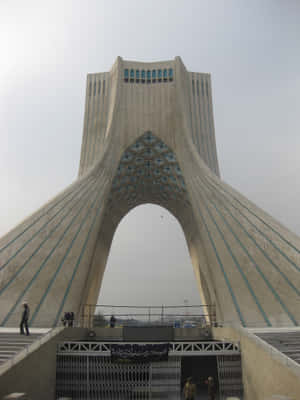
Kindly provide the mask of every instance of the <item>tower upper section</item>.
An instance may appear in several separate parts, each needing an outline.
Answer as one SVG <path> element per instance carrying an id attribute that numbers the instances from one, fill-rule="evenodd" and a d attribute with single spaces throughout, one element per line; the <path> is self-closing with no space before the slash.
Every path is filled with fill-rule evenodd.
<path id="1" fill-rule="evenodd" d="M 83 175 L 88 170 L 98 161 L 107 140 L 109 128 L 118 118 L 120 146 L 124 139 L 134 136 L 138 137 L 146 131 L 151 131 L 156 135 L 165 139 L 170 138 L 177 128 L 178 116 L 183 115 L 187 120 L 189 135 L 194 147 L 202 159 L 215 174 L 219 175 L 214 126 L 211 83 L 210 74 L 188 72 L 178 56 L 174 60 L 148 63 L 123 60 L 119 57 L 110 72 L 88 74 L 87 78 L 84 126 L 79 175 Z M 184 110 L 178 98 L 184 93 Z M 124 148 L 128 146 L 125 139 Z"/>

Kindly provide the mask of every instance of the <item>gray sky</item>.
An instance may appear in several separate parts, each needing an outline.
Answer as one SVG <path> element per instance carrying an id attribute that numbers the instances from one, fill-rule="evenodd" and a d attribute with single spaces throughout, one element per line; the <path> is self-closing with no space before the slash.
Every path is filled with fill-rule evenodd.
<path id="1" fill-rule="evenodd" d="M 142 61 L 168 60 L 180 55 L 189 71 L 212 73 L 214 111 L 218 154 L 222 178 L 295 232 L 300 235 L 300 223 L 298 209 L 300 202 L 300 188 L 298 181 L 300 170 L 300 114 L 299 110 L 300 98 L 300 0 L 219 0 L 176 0 L 114 0 L 110 1 L 42 0 L 0 0 L 0 47 L 1 51 L 0 74 L 0 236 L 76 179 L 78 170 L 83 121 L 86 73 L 108 71 L 118 55 L 126 59 Z M 182 231 L 177 222 L 166 210 L 148 205 L 137 208 L 125 217 L 116 233 L 104 280 L 100 301 L 104 303 L 177 304 L 186 299 L 191 303 L 198 303 L 199 299 Z M 119 283 L 127 280 L 129 285 L 122 289 Z"/>

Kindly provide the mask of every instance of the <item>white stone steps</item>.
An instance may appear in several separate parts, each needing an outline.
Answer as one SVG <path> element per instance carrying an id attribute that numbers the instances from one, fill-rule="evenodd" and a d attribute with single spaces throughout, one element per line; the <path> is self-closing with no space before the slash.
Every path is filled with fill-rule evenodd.
<path id="1" fill-rule="evenodd" d="M 12 343 L 4 345 L 2 345 L 0 343 L 0 352 L 3 351 L 7 350 L 11 351 L 14 350 L 18 351 L 23 348 L 23 347 L 27 345 L 28 344 L 20 345 L 16 345 Z"/>
<path id="2" fill-rule="evenodd" d="M 27 335 L 22 334 L 13 332 L 14 333 L 2 333 L 0 330 L 0 337 L 24 337 L 24 336 L 26 337 Z M 41 335 L 37 333 L 36 333 L 32 333 L 28 335 L 28 337 L 36 337 Z"/>
<path id="3" fill-rule="evenodd" d="M 31 343 L 35 341 L 39 337 L 32 338 L 30 339 L 26 337 L 22 338 L 0 338 L 0 344 L 5 343 Z"/>
<path id="4" fill-rule="evenodd" d="M 34 342 L 42 336 L 42 333 L 33 333 L 29 335 L 21 335 L 17 330 L 10 332 L 7 330 L 0 331 L 0 365 L 12 358 L 18 353 Z"/>
<path id="5" fill-rule="evenodd" d="M 293 360 L 298 363 L 300 363 L 300 331 L 285 331 L 283 332 L 255 332 L 256 335 L 265 341 L 285 355 Z"/>
<path id="6" fill-rule="evenodd" d="M 6 346 L 17 345 L 15 346 L 23 347 L 29 345 L 35 341 L 28 341 L 16 342 L 18 341 L 14 342 L 14 341 L 9 342 L 5 341 L 7 342 L 2 341 L 4 342 L 0 342 L 0 345 L 1 347 Z"/>
<path id="7" fill-rule="evenodd" d="M 18 351 L 1 351 L 1 356 L 8 356 L 16 354 Z"/>

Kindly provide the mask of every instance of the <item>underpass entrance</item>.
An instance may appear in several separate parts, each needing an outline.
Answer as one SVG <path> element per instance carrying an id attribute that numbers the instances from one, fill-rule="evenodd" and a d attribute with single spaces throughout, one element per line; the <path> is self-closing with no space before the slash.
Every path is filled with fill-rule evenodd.
<path id="1" fill-rule="evenodd" d="M 214 378 L 218 388 L 217 400 L 224 400 L 229 396 L 237 396 L 242 399 L 242 377 L 240 351 L 238 344 L 230 342 L 204 341 L 159 343 L 159 345 L 167 346 L 168 350 L 167 358 L 160 361 L 151 361 L 148 354 L 157 356 L 157 342 L 153 343 L 131 342 L 118 342 L 117 347 L 127 354 L 124 361 L 115 360 L 112 356 L 116 342 L 108 342 L 96 341 L 77 341 L 60 343 L 57 352 L 57 362 L 56 393 L 57 397 L 69 397 L 73 399 L 91 400 L 95 399 L 112 400 L 148 400 L 152 399 L 169 400 L 177 400 L 181 399 L 182 388 L 187 376 L 193 376 L 198 390 L 197 400 L 204 399 L 207 388 L 205 381 L 209 375 Z M 144 361 L 129 362 L 131 350 L 137 352 L 141 346 L 146 357 Z"/>
<path id="2" fill-rule="evenodd" d="M 217 387 L 217 393 L 219 392 L 218 387 L 218 375 L 217 356 L 196 356 L 192 357 L 186 356 L 181 358 L 181 387 L 183 388 L 186 381 L 189 377 L 193 377 L 193 383 L 196 384 L 197 392 L 197 398 L 202 399 L 207 399 L 207 384 L 206 382 L 209 376 L 213 377 L 215 383 Z"/>

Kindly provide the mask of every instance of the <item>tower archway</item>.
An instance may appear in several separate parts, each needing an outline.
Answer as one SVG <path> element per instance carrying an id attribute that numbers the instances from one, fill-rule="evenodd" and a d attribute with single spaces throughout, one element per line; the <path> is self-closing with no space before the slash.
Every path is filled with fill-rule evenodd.
<path id="1" fill-rule="evenodd" d="M 21 306 L 25 299 L 31 306 L 30 324 L 36 326 L 57 326 L 64 311 L 71 310 L 78 315 L 81 305 L 88 302 L 95 303 L 114 232 L 121 218 L 133 207 L 148 201 L 165 207 L 177 218 L 184 232 L 202 296 L 205 302 L 216 305 L 217 321 L 235 323 L 245 326 L 298 326 L 300 321 L 300 239 L 251 202 L 220 179 L 214 131 L 211 82 L 209 74 L 188 72 L 179 57 L 169 61 L 146 63 L 127 61 L 118 57 L 110 72 L 89 74 L 87 81 L 83 141 L 78 179 L 57 196 L 0 239 L 0 326 L 18 326 Z M 145 72 L 145 79 L 140 79 L 141 71 Z"/>
<path id="2" fill-rule="evenodd" d="M 183 231 L 189 250 L 197 281 L 198 290 L 203 304 L 212 304 L 212 299 L 205 275 L 205 271 L 201 271 L 198 255 L 193 249 L 193 242 L 189 239 L 192 231 L 195 236 L 197 227 L 190 228 L 195 220 L 186 188 L 183 172 L 172 149 L 150 131 L 147 131 L 137 139 L 122 154 L 113 179 L 103 222 L 103 229 L 99 234 L 98 244 L 96 248 L 92 262 L 92 269 L 90 275 L 90 281 L 86 286 L 88 290 L 84 297 L 84 304 L 96 304 L 104 274 L 113 236 L 121 220 L 132 210 L 137 206 L 150 203 L 158 205 L 169 211 L 179 223 Z"/>
<path id="3" fill-rule="evenodd" d="M 185 300 L 191 305 L 201 304 L 197 283 L 183 231 L 178 221 L 168 210 L 157 205 L 147 203 L 136 207 L 123 217 L 114 234 L 103 278 L 97 303 L 103 305 L 107 304 L 120 305 L 153 305 L 157 306 L 168 305 L 183 305 Z M 106 315 L 112 312 L 110 308 L 105 308 Z M 122 309 L 117 309 L 120 314 Z M 132 308 L 130 312 L 135 312 Z"/>

